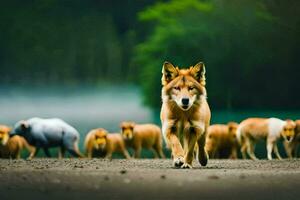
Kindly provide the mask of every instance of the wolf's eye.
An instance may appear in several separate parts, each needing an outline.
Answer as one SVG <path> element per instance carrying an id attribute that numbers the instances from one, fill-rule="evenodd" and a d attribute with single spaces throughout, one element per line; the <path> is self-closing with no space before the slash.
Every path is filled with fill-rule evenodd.
<path id="1" fill-rule="evenodd" d="M 189 86 L 188 89 L 190 91 L 194 89 L 194 87 L 193 86 Z"/>
<path id="2" fill-rule="evenodd" d="M 174 89 L 180 91 L 180 87 L 174 87 Z"/>

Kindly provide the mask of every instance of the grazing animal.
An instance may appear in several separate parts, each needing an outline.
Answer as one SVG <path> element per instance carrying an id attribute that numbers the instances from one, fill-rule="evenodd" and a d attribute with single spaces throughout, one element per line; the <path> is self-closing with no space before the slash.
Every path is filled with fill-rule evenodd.
<path id="1" fill-rule="evenodd" d="M 31 145 L 35 147 L 33 151 L 30 155 L 28 159 L 32 159 L 38 152 L 41 147 L 43 149 L 47 157 L 51 157 L 49 150 L 49 148 L 56 147 L 60 147 L 59 157 L 63 157 L 66 150 L 72 155 L 76 157 L 83 157 L 79 150 L 78 146 L 79 138 L 79 134 L 77 130 L 62 120 L 57 118 L 48 119 L 36 118 L 32 118 L 27 120 L 23 120 L 16 123 L 12 132 L 11 135 L 19 135 L 25 138 L 27 142 Z"/>
<path id="2" fill-rule="evenodd" d="M 236 159 L 237 157 L 238 143 L 236 137 L 236 133 L 238 125 L 237 123 L 233 122 L 229 122 L 227 125 L 223 124 L 215 124 L 208 127 L 207 135 L 206 144 L 205 146 L 210 158 L 227 158 Z"/>
<path id="3" fill-rule="evenodd" d="M 123 122 L 120 124 L 121 130 L 122 128 L 121 133 L 124 140 L 126 144 L 126 146 L 130 147 L 134 149 L 134 157 L 136 158 L 140 158 L 140 156 L 142 148 L 150 149 L 153 153 L 155 158 L 162 157 L 160 158 L 165 158 L 165 156 L 162 150 L 162 140 L 161 129 L 157 126 L 153 124 L 137 124 L 133 122 Z"/>
<path id="4" fill-rule="evenodd" d="M 282 159 L 279 153 L 277 145 L 277 141 L 281 136 L 285 140 L 290 142 L 293 138 L 295 133 L 294 130 L 296 125 L 294 121 L 290 120 L 285 121 L 275 118 L 248 118 L 240 123 L 237 132 L 237 138 L 240 144 L 241 148 L 241 152 L 244 159 L 246 158 L 246 151 L 249 157 L 254 160 L 258 160 L 254 153 L 255 149 L 255 145 L 258 140 L 266 140 L 267 154 L 267 158 L 272 161 L 272 152 L 274 152 L 278 159 Z"/>
<path id="5" fill-rule="evenodd" d="M 295 123 L 296 123 L 295 134 L 295 135 L 291 142 L 284 141 L 284 145 L 286 152 L 287 156 L 290 158 L 297 157 L 298 149 L 300 142 L 300 120 L 296 120 Z"/>
<path id="6" fill-rule="evenodd" d="M 21 157 L 21 151 L 25 148 L 30 152 L 32 151 L 32 147 L 28 144 L 24 138 L 20 136 L 16 136 L 10 137 L 9 133 L 11 130 L 11 128 L 4 125 L 0 125 L 0 158 L 13 158 L 20 159 Z"/>
<path id="7" fill-rule="evenodd" d="M 105 157 L 111 159 L 114 152 L 119 152 L 123 154 L 125 158 L 129 159 L 131 157 L 126 149 L 125 144 L 121 135 L 116 133 L 110 134 L 104 129 L 100 128 L 96 129 L 94 129 L 89 132 L 86 136 L 85 141 L 85 147 L 88 158 L 92 158 L 95 154 L 99 153 Z"/>
<path id="8" fill-rule="evenodd" d="M 162 132 L 168 147 L 171 148 L 173 161 L 173 165 L 176 167 L 187 168 L 192 168 L 192 164 L 194 157 L 194 151 L 196 146 L 196 157 L 202 166 L 207 165 L 208 157 L 205 147 L 207 129 L 210 123 L 211 113 L 207 101 L 207 94 L 205 86 L 205 65 L 201 62 L 186 69 L 181 69 L 168 62 L 164 62 L 162 70 L 162 105 L 161 112 Z M 181 140 L 183 140 L 183 149 L 182 147 Z"/>

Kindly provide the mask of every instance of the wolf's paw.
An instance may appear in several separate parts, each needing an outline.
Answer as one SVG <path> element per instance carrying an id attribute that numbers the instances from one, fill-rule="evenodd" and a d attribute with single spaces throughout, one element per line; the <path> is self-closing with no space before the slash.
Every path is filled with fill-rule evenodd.
<path id="1" fill-rule="evenodd" d="M 193 168 L 191 164 L 185 163 L 180 167 L 183 169 L 192 169 Z"/>
<path id="2" fill-rule="evenodd" d="M 184 161 L 183 157 L 179 156 L 181 157 L 174 158 L 173 163 L 174 167 L 179 168 L 184 164 Z"/>

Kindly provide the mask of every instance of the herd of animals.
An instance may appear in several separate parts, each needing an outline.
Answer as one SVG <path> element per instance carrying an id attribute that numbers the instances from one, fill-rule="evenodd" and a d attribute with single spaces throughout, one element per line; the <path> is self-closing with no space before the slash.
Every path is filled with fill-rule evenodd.
<path id="1" fill-rule="evenodd" d="M 43 149 L 46 156 L 50 157 L 49 148 L 59 147 L 59 157 L 63 157 L 66 151 L 74 157 L 99 157 L 111 158 L 114 153 L 118 152 L 123 154 L 125 158 L 140 158 L 142 148 L 151 150 L 156 158 L 164 158 L 163 147 L 163 137 L 167 148 L 170 149 L 174 168 L 192 168 L 194 157 L 204 167 L 207 163 L 209 158 L 237 158 L 239 149 L 244 159 L 248 156 L 255 161 L 255 144 L 261 140 L 266 140 L 267 158 L 271 161 L 273 152 L 279 160 L 281 158 L 277 145 L 278 140 L 282 137 L 287 156 L 291 158 L 297 156 L 297 151 L 300 141 L 300 120 L 293 121 L 274 118 L 249 118 L 239 123 L 231 122 L 225 125 L 218 124 L 210 125 L 211 114 L 207 99 L 205 67 L 202 61 L 193 66 L 181 69 L 166 61 L 162 68 L 162 88 L 161 95 L 162 99 L 161 116 L 160 114 L 162 128 L 152 124 L 137 124 L 133 122 L 121 122 L 120 127 L 120 133 L 110 133 L 102 128 L 93 129 L 86 135 L 84 145 L 85 155 L 79 151 L 79 133 L 75 128 L 60 119 L 49 119 L 33 118 L 17 122 L 13 128 L 4 125 L 0 126 L 0 158 L 20 158 L 22 149 L 26 148 L 30 153 L 28 159 L 32 159 L 38 153 L 39 149 Z M 129 154 L 127 148 L 132 148 L 134 152 L 133 156 Z"/>
<path id="2" fill-rule="evenodd" d="M 163 151 L 163 141 L 160 127 L 153 124 L 137 124 L 133 122 L 123 122 L 119 125 L 121 129 L 120 133 L 109 133 L 103 128 L 99 128 L 93 129 L 86 134 L 84 143 L 85 155 L 79 151 L 78 144 L 80 139 L 78 131 L 73 127 L 62 120 L 56 118 L 50 119 L 33 118 L 17 122 L 13 129 L 5 125 L 0 125 L 0 158 L 21 158 L 21 151 L 26 148 L 30 154 L 28 159 L 32 159 L 38 153 L 39 149 L 43 149 L 46 156 L 51 157 L 49 149 L 54 147 L 59 148 L 59 158 L 63 158 L 66 150 L 74 157 L 86 157 L 91 158 L 95 157 L 112 158 L 113 153 L 121 153 L 124 157 L 128 159 L 132 157 L 136 158 L 140 158 L 142 148 L 152 151 L 155 158 L 165 158 Z M 249 156 L 253 161 L 257 159 L 254 153 L 255 144 L 260 140 L 266 140 L 267 157 L 270 161 L 272 158 L 272 152 L 274 152 L 278 159 L 281 159 L 277 146 L 277 141 L 283 138 L 283 143 L 287 154 L 289 158 L 296 157 L 298 148 L 300 144 L 300 120 L 293 121 L 289 120 L 284 121 L 276 118 L 248 118 L 239 124 L 235 122 L 230 122 L 227 124 L 215 124 L 208 127 L 206 138 L 205 148 L 210 158 L 222 158 L 237 159 L 239 150 L 245 160 Z M 131 157 L 127 148 L 132 148 L 134 153 Z"/>

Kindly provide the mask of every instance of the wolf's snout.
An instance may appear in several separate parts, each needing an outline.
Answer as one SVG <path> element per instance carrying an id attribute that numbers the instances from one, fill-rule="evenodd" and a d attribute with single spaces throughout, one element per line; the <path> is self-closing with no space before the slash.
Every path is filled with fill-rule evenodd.
<path id="1" fill-rule="evenodd" d="M 182 103 L 185 107 L 186 106 L 189 104 L 189 98 L 182 98 Z"/>
<path id="2" fill-rule="evenodd" d="M 287 140 L 290 141 L 291 137 L 292 136 L 286 136 Z"/>

